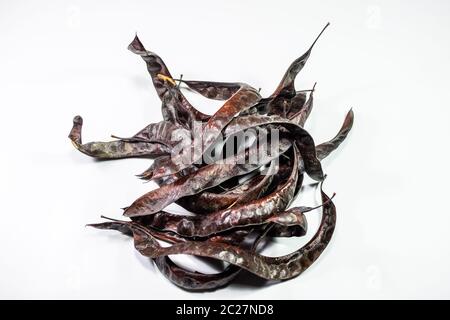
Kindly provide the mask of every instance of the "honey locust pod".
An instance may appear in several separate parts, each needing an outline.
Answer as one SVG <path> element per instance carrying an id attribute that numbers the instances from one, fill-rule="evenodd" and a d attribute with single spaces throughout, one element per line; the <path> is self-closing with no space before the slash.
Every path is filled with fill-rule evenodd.
<path id="1" fill-rule="evenodd" d="M 81 138 L 83 118 L 75 116 L 69 137 L 76 149 L 89 156 L 100 159 L 117 159 L 133 157 L 147 157 L 153 159 L 151 166 L 137 177 L 141 179 L 155 182 L 158 187 L 142 195 L 123 209 L 124 220 L 102 217 L 109 221 L 87 225 L 98 229 L 119 231 L 133 238 L 135 249 L 142 255 L 150 258 L 165 277 L 179 288 L 192 291 L 214 290 L 229 285 L 240 272 L 250 272 L 264 279 L 281 281 L 294 278 L 311 266 L 325 250 L 332 237 L 336 222 L 336 208 L 332 199 L 323 190 L 324 175 L 321 161 L 337 149 L 348 136 L 353 126 L 354 114 L 352 110 L 348 112 L 340 129 L 333 138 L 317 145 L 311 135 L 304 127 L 312 109 L 316 85 L 304 90 L 296 90 L 294 81 L 306 64 L 317 41 L 329 24 L 327 24 L 316 38 L 308 50 L 289 66 L 278 85 L 270 96 L 262 97 L 259 90 L 244 82 L 222 82 L 203 80 L 174 79 L 164 61 L 155 53 L 147 50 L 136 35 L 128 48 L 144 61 L 152 83 L 161 102 L 162 120 L 148 125 L 136 133 L 122 137 L 112 135 L 113 141 L 83 143 Z M 274 238 L 301 237 L 312 231 L 308 229 L 308 217 L 321 213 L 320 224 L 309 242 L 289 254 L 273 257 L 266 256 L 261 252 L 260 243 L 269 243 Z M 207 274 L 187 269 L 173 261 L 170 256 L 184 254 L 225 262 L 224 269 L 218 273 Z M 194 107 L 183 94 L 187 90 L 213 100 L 222 101 L 221 107 L 204 114 Z M 315 180 L 320 192 L 320 203 L 312 206 L 295 204 L 303 201 L 303 182 L 306 175 Z M 167 207 L 175 202 L 190 212 L 185 214 L 175 214 Z"/>

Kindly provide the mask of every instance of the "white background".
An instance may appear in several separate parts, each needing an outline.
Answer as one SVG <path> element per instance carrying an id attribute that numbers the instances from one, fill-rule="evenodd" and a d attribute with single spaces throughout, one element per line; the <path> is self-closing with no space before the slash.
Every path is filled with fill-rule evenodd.
<path id="1" fill-rule="evenodd" d="M 322 298 L 450 298 L 450 214 L 447 203 L 449 174 L 448 169 L 450 50 L 450 3 L 446 1 L 117 1 L 8 1 L 0 0 L 0 131 L 2 155 L 0 159 L 1 228 L 0 237 L 0 298 L 123 298 L 127 299 L 176 298 L 200 299 L 231 298 L 237 299 Z M 174 75 L 181 73 L 188 79 L 246 82 L 262 89 L 264 95 L 271 94 L 290 62 L 303 53 L 328 20 L 332 24 L 317 44 L 307 65 L 296 82 L 297 88 L 309 88 L 317 81 L 315 106 L 307 126 L 317 142 L 331 138 L 338 130 L 348 108 L 355 108 L 355 126 L 347 142 L 323 164 L 328 177 L 325 188 L 329 193 L 337 192 L 338 225 L 330 246 L 313 267 L 296 279 L 271 286 L 261 285 L 246 273 L 234 285 L 211 293 L 189 293 L 170 284 L 148 260 L 136 253 L 130 239 L 117 233 L 84 228 L 85 223 L 100 221 L 99 214 L 120 218 L 122 208 L 154 186 L 142 183 L 133 176 L 150 166 L 150 161 L 141 159 L 99 162 L 75 151 L 67 137 L 75 114 L 84 116 L 84 141 L 108 140 L 110 134 L 130 136 L 149 123 L 161 120 L 160 103 L 141 59 L 125 49 L 136 31 L 148 49 L 161 55 Z M 286 253 L 306 240 L 294 239 L 276 244 L 278 254 Z M 202 101 L 200 109 L 211 114 L 220 104 Z M 312 213 L 310 235 L 314 230 L 314 217 Z"/>

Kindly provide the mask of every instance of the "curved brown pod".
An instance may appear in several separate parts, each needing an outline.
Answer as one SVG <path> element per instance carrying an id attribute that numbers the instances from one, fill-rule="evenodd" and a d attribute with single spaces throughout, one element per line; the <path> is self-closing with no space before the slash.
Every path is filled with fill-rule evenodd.
<path id="1" fill-rule="evenodd" d="M 291 118 L 302 109 L 306 101 L 306 92 L 297 92 L 294 97 L 290 98 L 286 98 L 281 96 L 273 98 L 268 104 L 268 111 L 267 115 L 275 115 L 280 116 L 287 119 Z"/>
<path id="2" fill-rule="evenodd" d="M 160 143 L 138 142 L 130 142 L 121 140 L 106 142 L 91 142 L 83 144 L 81 136 L 83 120 L 80 116 L 76 116 L 73 121 L 73 127 L 69 135 L 69 137 L 77 150 L 89 156 L 101 159 L 116 159 L 134 157 L 142 157 L 144 156 L 153 158 L 167 154 L 171 151 L 166 145 Z"/>
<path id="3" fill-rule="evenodd" d="M 69 137 L 77 149 L 89 155 L 102 159 L 113 159 L 136 156 L 145 156 L 156 159 L 140 178 L 157 182 L 159 188 L 148 192 L 124 209 L 124 215 L 130 217 L 132 221 L 112 221 L 91 226 L 101 229 L 113 229 L 133 236 L 136 249 L 145 256 L 152 258 L 163 274 L 175 285 L 188 290 L 211 290 L 228 284 L 241 270 L 245 269 L 265 279 L 284 280 L 297 276 L 310 266 L 321 254 L 329 242 L 335 226 L 336 214 L 332 200 L 321 190 L 323 210 L 321 225 L 312 240 L 294 252 L 280 257 L 268 257 L 256 252 L 255 247 L 260 239 L 268 237 L 296 237 L 305 235 L 307 231 L 306 212 L 318 208 L 302 207 L 288 208 L 301 191 L 304 172 L 317 181 L 323 181 L 324 175 L 320 161 L 340 146 L 352 128 L 354 114 L 349 111 L 341 128 L 335 137 L 316 146 L 312 137 L 303 127 L 312 110 L 315 90 L 297 91 L 293 82 L 306 63 L 317 40 L 326 28 L 328 23 L 308 50 L 291 64 L 272 95 L 263 99 L 252 86 L 238 82 L 222 82 L 173 79 L 163 60 L 153 52 L 147 51 L 136 36 L 128 48 L 143 59 L 162 104 L 163 121 L 151 123 L 131 137 L 121 138 L 113 136 L 118 141 L 81 143 L 82 117 L 76 117 Z M 187 270 L 173 262 L 169 255 L 184 254 L 217 259 L 230 264 L 223 272 L 209 275 Z M 210 116 L 196 110 L 184 96 L 181 89 L 193 91 L 209 99 L 224 101 L 222 107 Z M 181 215 L 163 211 L 166 206 L 174 202 L 195 213 Z M 279 169 L 275 174 L 264 176 L 263 171 L 274 166 Z M 158 241 L 164 241 L 171 246 L 160 245 Z M 255 235 L 257 240 L 251 248 Z"/>
<path id="4" fill-rule="evenodd" d="M 187 164 L 184 158 L 183 160 L 184 154 L 176 154 L 171 157 L 170 162 L 165 166 L 170 167 L 170 172 L 175 173 L 184 169 L 194 163 L 199 161 L 205 152 L 214 144 L 221 134 L 226 125 L 236 116 L 240 113 L 250 108 L 261 99 L 261 97 L 256 89 L 253 88 L 246 84 L 241 84 L 239 90 L 231 96 L 217 112 L 212 115 L 204 125 L 201 134 L 202 134 L 201 149 L 199 153 L 196 149 L 199 146 L 192 145 L 190 154 L 193 154 L 192 159 Z"/>
<path id="5" fill-rule="evenodd" d="M 201 214 L 209 213 L 228 208 L 232 206 L 245 203 L 257 199 L 266 192 L 272 182 L 276 170 L 277 170 L 275 161 L 272 161 L 265 175 L 258 174 L 232 189 L 219 193 L 208 192 L 207 190 L 195 195 L 184 197 L 178 200 L 177 203 L 189 211 Z"/>
<path id="6" fill-rule="evenodd" d="M 176 144 L 181 140 L 182 136 L 186 135 L 190 136 L 190 131 L 186 129 L 179 125 L 174 124 L 168 121 L 162 121 L 155 123 L 151 123 L 131 137 L 127 138 L 116 137 L 122 141 L 131 142 L 138 142 L 159 143 L 167 146 L 172 147 Z"/>
<path id="7" fill-rule="evenodd" d="M 192 291 L 197 291 L 214 290 L 224 286 L 231 282 L 240 272 L 242 270 L 240 267 L 230 264 L 223 272 L 212 274 L 204 274 L 199 272 L 187 270 L 177 265 L 168 257 L 164 255 L 164 257 L 155 258 L 154 261 L 158 268 L 164 275 L 167 278 L 176 285 L 184 289 Z M 264 239 L 271 228 L 265 228 L 258 236 L 253 243 L 251 248 L 252 252 L 256 250 L 260 242 Z"/>
<path id="8" fill-rule="evenodd" d="M 219 273 L 210 274 L 206 274 L 195 271 L 191 271 L 181 267 L 172 261 L 169 257 L 165 256 L 166 257 L 159 257 L 154 259 L 155 264 L 163 275 L 174 284 L 186 290 L 193 291 L 204 291 L 217 289 L 227 285 L 241 272 L 241 268 L 230 264 L 226 269 Z"/>
<path id="9" fill-rule="evenodd" d="M 174 215 L 162 212 L 154 214 L 151 218 L 150 226 L 156 228 L 166 231 L 171 231 L 186 237 L 205 237 L 234 228 L 255 225 L 263 224 L 271 222 L 278 222 L 275 214 L 282 212 L 289 206 L 294 196 L 298 178 L 298 151 L 294 146 L 294 159 L 290 176 L 285 183 L 279 186 L 276 191 L 260 199 L 254 200 L 242 205 L 237 205 L 227 209 L 200 216 L 192 216 Z"/>
<path id="10" fill-rule="evenodd" d="M 181 267 L 176 264 L 167 256 L 163 256 L 152 259 L 163 275 L 176 285 L 187 290 L 197 291 L 212 290 L 225 286 L 237 276 L 241 268 L 230 264 L 226 269 L 219 273 L 211 274 L 206 274 L 195 271 L 191 271 Z M 138 224 L 122 221 L 111 221 L 107 222 L 87 225 L 98 229 L 116 230 L 127 235 L 133 236 L 133 228 L 130 226 L 133 224 L 135 228 L 139 228 L 158 239 L 173 243 L 181 242 L 186 240 L 179 238 L 172 238 L 167 234 L 148 229 Z M 231 243 L 239 245 L 250 232 L 250 230 L 243 233 L 244 237 L 239 237 L 235 240 L 233 236 L 229 237 L 218 237 L 217 241 L 222 241 L 225 243 Z M 254 244 L 254 248 L 259 241 L 258 238 Z"/>
<path id="11" fill-rule="evenodd" d="M 104 217 L 105 218 L 113 221 L 92 224 L 88 224 L 85 226 L 92 227 L 97 229 L 106 230 L 116 230 L 124 234 L 128 235 L 132 235 L 132 230 L 130 227 L 130 225 L 135 222 L 122 221 Z M 148 232 L 151 232 L 152 236 L 156 239 L 167 242 L 172 244 L 186 241 L 186 239 L 174 233 L 158 231 L 159 230 L 148 230 Z"/>
<path id="12" fill-rule="evenodd" d="M 278 95 L 292 96 L 295 94 L 295 90 L 294 83 L 295 79 L 298 74 L 303 68 L 307 61 L 315 44 L 325 30 L 330 24 L 328 22 L 316 38 L 308 50 L 301 56 L 295 60 L 294 60 L 285 73 L 281 81 L 271 97 L 280 96 Z"/>
<path id="13" fill-rule="evenodd" d="M 196 92 L 209 99 L 218 100 L 228 100 L 242 87 L 242 83 L 234 82 L 219 82 L 209 81 L 187 80 L 181 80 L 180 78 L 179 82 L 186 84 L 188 88 Z"/>
<path id="14" fill-rule="evenodd" d="M 331 152 L 338 148 L 340 144 L 344 141 L 351 130 L 353 126 L 354 116 L 353 110 L 351 108 L 346 116 L 341 128 L 335 137 L 329 141 L 319 144 L 316 148 L 317 158 L 321 160 L 328 156 Z"/>
<path id="15" fill-rule="evenodd" d="M 264 157 L 259 159 L 262 163 L 254 164 L 245 164 L 245 160 L 248 154 L 247 152 L 239 154 L 228 161 L 208 165 L 171 183 L 163 185 L 157 189 L 149 192 L 139 198 L 124 210 L 124 215 L 129 217 L 153 214 L 164 209 L 168 205 L 183 197 L 195 194 L 205 189 L 213 187 L 234 176 L 241 175 L 254 170 L 264 164 L 269 162 L 285 151 L 290 147 L 290 142 L 286 140 L 281 140 L 279 146 L 279 154 L 269 155 L 264 151 Z M 250 152 L 258 152 L 260 148 L 252 148 Z M 267 144 L 264 148 L 271 148 Z"/>
<path id="16" fill-rule="evenodd" d="M 216 242 L 204 241 L 206 242 L 190 241 L 175 244 L 169 247 L 160 247 L 154 239 L 151 234 L 137 228 L 132 228 L 135 243 L 135 247 L 142 255 L 153 258 L 176 254 L 186 254 L 212 258 L 228 262 L 247 270 L 262 278 L 276 280 L 283 280 L 290 279 L 297 276 L 303 272 L 315 262 L 325 249 L 330 241 L 335 228 L 336 218 L 336 209 L 331 199 L 322 191 L 322 202 L 324 203 L 321 223 L 318 230 L 311 240 L 303 247 L 287 255 L 276 257 L 269 257 L 261 255 L 237 246 Z"/>
<path id="17" fill-rule="evenodd" d="M 315 180 L 319 181 L 323 180 L 323 173 L 321 164 L 316 155 L 316 151 L 314 141 L 310 134 L 300 126 L 282 117 L 273 115 L 271 116 L 249 115 L 236 118 L 228 125 L 223 133 L 227 136 L 233 133 L 254 127 L 266 125 L 277 125 L 286 129 L 291 133 L 300 151 L 302 158 L 305 171 L 309 176 Z"/>
<path id="18" fill-rule="evenodd" d="M 299 111 L 294 114 L 291 115 L 289 119 L 293 122 L 297 124 L 302 127 L 304 127 L 305 123 L 309 116 L 312 110 L 313 106 L 313 96 L 316 84 L 315 84 L 307 100 L 304 105 Z"/>
<path id="19" fill-rule="evenodd" d="M 128 47 L 129 50 L 142 57 L 147 66 L 147 69 L 152 79 L 155 88 L 162 102 L 162 111 L 164 119 L 175 123 L 179 123 L 190 128 L 193 121 L 203 121 L 209 119 L 209 116 L 195 109 L 184 96 L 176 85 L 167 67 L 161 58 L 156 54 L 146 50 L 137 35 L 135 37 Z"/>

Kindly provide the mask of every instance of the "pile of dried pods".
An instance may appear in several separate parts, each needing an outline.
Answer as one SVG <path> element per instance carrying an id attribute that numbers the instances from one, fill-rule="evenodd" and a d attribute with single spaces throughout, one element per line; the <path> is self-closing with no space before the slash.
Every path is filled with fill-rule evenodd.
<path id="1" fill-rule="evenodd" d="M 164 275 L 178 286 L 191 290 L 207 290 L 227 285 L 243 268 L 265 279 L 280 280 L 293 278 L 303 272 L 319 257 L 329 242 L 335 228 L 336 212 L 333 202 L 321 189 L 322 217 L 318 231 L 305 246 L 287 255 L 276 257 L 263 256 L 257 252 L 258 245 L 265 237 L 303 237 L 308 229 L 304 213 L 316 208 L 306 207 L 287 208 L 301 189 L 304 172 L 319 183 L 324 177 L 320 162 L 338 147 L 347 136 L 353 124 L 353 111 L 349 111 L 339 132 L 333 139 L 316 146 L 311 136 L 303 127 L 312 109 L 314 90 L 295 91 L 294 80 L 305 64 L 314 45 L 328 23 L 308 50 L 291 64 L 273 94 L 266 98 L 261 97 L 258 90 L 244 83 L 232 83 L 174 80 L 160 56 L 146 50 L 137 35 L 128 48 L 144 60 L 162 104 L 163 121 L 150 124 L 130 138 L 113 137 L 116 141 L 81 143 L 82 117 L 75 117 L 69 137 L 78 150 L 90 156 L 101 159 L 114 159 L 132 157 L 147 157 L 155 159 L 150 168 L 139 176 L 143 179 L 155 181 L 160 187 L 142 196 L 123 211 L 129 221 L 113 220 L 89 225 L 96 228 L 117 230 L 133 237 L 135 248 L 143 255 L 151 258 Z M 204 156 L 224 149 L 224 142 L 233 140 L 249 128 L 260 134 L 279 130 L 278 144 L 267 153 L 270 143 L 257 143 L 249 139 L 241 140 L 226 161 L 205 162 Z M 210 274 L 189 271 L 175 264 L 168 256 L 177 254 L 185 254 L 216 259 L 229 263 L 222 273 Z M 193 107 L 182 93 L 181 89 L 193 91 L 209 99 L 226 101 L 214 115 L 204 114 Z M 195 214 L 179 215 L 163 211 L 170 203 L 175 203 Z M 191 139 L 183 139 L 195 135 L 194 125 L 201 123 L 198 135 L 202 136 L 200 145 L 194 146 Z M 256 153 L 260 154 L 256 163 L 241 162 Z M 187 151 L 195 153 L 186 162 L 183 156 Z M 171 246 L 162 246 L 159 241 L 169 242 Z"/>

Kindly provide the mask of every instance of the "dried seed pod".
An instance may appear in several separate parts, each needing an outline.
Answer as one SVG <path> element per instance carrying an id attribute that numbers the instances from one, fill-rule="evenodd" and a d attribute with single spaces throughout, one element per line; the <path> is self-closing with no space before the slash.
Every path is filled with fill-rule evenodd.
<path id="1" fill-rule="evenodd" d="M 298 124 L 299 126 L 303 127 L 311 112 L 313 107 L 313 95 L 315 88 L 316 84 L 314 84 L 314 86 L 310 94 L 308 99 L 305 103 L 303 107 L 297 112 L 291 115 L 289 119 L 294 123 Z"/>
<path id="2" fill-rule="evenodd" d="M 319 34 L 314 41 L 310 47 L 302 56 L 298 58 L 291 64 L 286 72 L 283 77 L 280 83 L 274 92 L 270 97 L 280 96 L 278 95 L 289 96 L 294 96 L 295 92 L 294 82 L 297 75 L 302 70 L 308 59 L 315 44 L 319 38 L 325 30 L 331 23 L 327 23 L 326 25 Z"/>
<path id="3" fill-rule="evenodd" d="M 354 114 L 351 108 L 346 116 L 346 117 L 342 126 L 338 133 L 334 138 L 327 142 L 325 142 L 317 146 L 316 150 L 317 154 L 317 158 L 321 160 L 328 156 L 331 152 L 338 148 L 339 146 L 345 139 L 351 130 L 353 125 Z"/>
<path id="4" fill-rule="evenodd" d="M 227 100 L 231 98 L 244 84 L 240 83 L 220 82 L 207 81 L 185 80 L 178 79 L 178 81 L 188 86 L 188 88 L 196 92 L 209 99 L 218 100 Z"/>
<path id="5" fill-rule="evenodd" d="M 244 174 L 254 170 L 263 165 L 271 161 L 290 147 L 290 142 L 286 140 L 280 142 L 279 147 L 278 154 L 270 155 L 265 151 L 257 164 L 245 164 L 245 160 L 249 153 L 261 152 L 260 148 L 251 148 L 249 152 L 241 153 L 228 160 L 223 163 L 214 163 L 201 168 L 193 173 L 183 177 L 170 184 L 166 184 L 155 190 L 149 192 L 139 198 L 124 211 L 124 215 L 129 217 L 146 215 L 155 213 L 162 210 L 168 205 L 183 197 L 195 194 L 205 189 L 213 187 L 232 177 Z M 271 148 L 267 144 L 264 148 Z"/>
<path id="6" fill-rule="evenodd" d="M 146 50 L 137 36 L 128 48 L 143 58 L 162 103 L 163 121 L 150 124 L 133 136 L 115 141 L 81 143 L 82 117 L 75 117 L 73 127 L 69 136 L 76 148 L 93 157 L 108 159 L 142 156 L 154 158 L 153 165 L 138 177 L 147 180 L 154 180 L 160 187 L 135 200 L 123 213 L 132 221 L 115 220 L 89 225 L 96 228 L 116 230 L 134 237 L 135 248 L 143 255 L 152 258 L 159 269 L 174 284 L 187 290 L 211 290 L 227 285 L 243 268 L 265 279 L 282 280 L 293 278 L 309 267 L 322 253 L 331 239 L 336 221 L 336 210 L 331 198 L 322 191 L 322 218 L 318 231 L 306 245 L 290 254 L 279 257 L 266 257 L 257 252 L 258 242 L 271 237 L 298 237 L 307 234 L 307 222 L 305 213 L 320 207 L 289 207 L 297 195 L 302 192 L 303 173 L 318 181 L 323 181 L 324 177 L 320 161 L 336 150 L 349 134 L 353 124 L 353 110 L 349 111 L 341 128 L 334 138 L 316 146 L 312 137 L 303 127 L 312 110 L 315 86 L 310 90 L 296 91 L 294 80 L 306 63 L 317 40 L 326 28 L 328 23 L 308 50 L 291 64 L 273 94 L 265 98 L 261 97 L 258 90 L 245 83 L 173 79 L 164 62 L 158 55 Z M 186 269 L 175 264 L 168 256 L 176 254 L 185 254 L 216 259 L 231 264 L 218 274 L 204 274 Z M 189 89 L 209 99 L 225 101 L 221 108 L 211 116 L 201 113 L 190 104 L 179 89 Z M 173 201 L 196 214 L 181 215 L 162 211 Z M 225 161 L 218 160 L 231 143 L 236 140 L 231 156 L 227 151 Z M 280 137 L 279 144 L 272 141 L 258 140 L 260 136 Z M 257 133 L 256 140 L 249 139 L 245 132 L 250 129 Z M 161 246 L 157 240 L 169 243 L 169 247 Z M 198 137 L 202 138 L 199 145 L 194 139 Z"/>
<path id="7" fill-rule="evenodd" d="M 162 121 L 157 123 L 153 123 L 148 125 L 133 136 L 128 138 L 123 138 L 112 136 L 123 141 L 130 142 L 136 142 L 159 143 L 171 147 L 175 145 L 180 141 L 182 136 L 190 136 L 190 131 L 178 125 L 171 123 L 167 121 Z"/>
<path id="8" fill-rule="evenodd" d="M 200 214 L 204 214 L 228 208 L 240 204 L 246 203 L 259 198 L 267 191 L 273 180 L 274 175 L 278 169 L 277 168 L 276 161 L 272 161 L 267 171 L 264 175 L 258 174 L 246 181 L 231 189 L 221 193 L 216 193 L 205 191 L 192 196 L 184 197 L 178 200 L 177 203 L 189 211 Z"/>
<path id="9" fill-rule="evenodd" d="M 306 101 L 306 92 L 297 92 L 293 98 L 287 98 L 279 96 L 274 98 L 269 102 L 267 107 L 269 111 L 267 115 L 275 115 L 280 116 L 286 119 L 290 119 L 296 114 L 303 108 Z"/>
<path id="10" fill-rule="evenodd" d="M 167 256 L 159 257 L 153 259 L 156 265 L 163 275 L 176 285 L 187 290 L 197 291 L 212 290 L 225 286 L 237 276 L 241 269 L 235 265 L 230 265 L 222 272 L 214 274 L 205 274 L 195 271 L 191 271 L 181 267 L 176 264 Z M 127 235 L 133 236 L 133 232 L 131 226 L 133 223 L 122 221 L 114 221 L 87 225 L 99 229 L 116 230 Z M 134 224 L 136 228 L 141 228 L 147 232 L 151 233 L 155 238 L 166 241 L 170 243 L 175 243 L 185 241 L 181 238 L 172 238 L 169 236 L 151 229 L 147 229 L 140 225 Z M 237 237 L 221 237 L 214 241 L 221 241 L 227 243 L 235 244 L 239 245 L 250 232 L 250 229 Z M 259 241 L 258 238 L 253 247 L 255 247 Z"/>
<path id="11" fill-rule="evenodd" d="M 276 125 L 285 129 L 291 134 L 299 149 L 301 154 L 305 171 L 310 177 L 318 181 L 323 180 L 323 173 L 321 165 L 316 156 L 316 151 L 314 141 L 310 134 L 300 126 L 292 122 L 281 117 L 275 116 L 248 115 L 234 119 L 227 127 L 224 131 L 225 135 L 244 130 L 254 127 L 266 125 Z"/>
<path id="12" fill-rule="evenodd" d="M 322 191 L 323 212 L 321 222 L 318 230 L 311 240 L 303 247 L 287 255 L 278 257 L 269 257 L 258 254 L 240 247 L 218 242 L 204 241 L 206 242 L 192 241 L 188 241 L 174 244 L 168 247 L 161 247 L 155 240 L 151 233 L 141 228 L 131 225 L 134 238 L 135 248 L 143 255 L 152 258 L 177 254 L 186 254 L 212 258 L 224 261 L 240 267 L 249 271 L 257 275 L 262 278 L 274 280 L 283 280 L 290 279 L 297 276 L 306 270 L 321 254 L 325 249 L 329 242 L 334 231 L 336 220 L 336 209 L 331 199 Z"/>
<path id="13" fill-rule="evenodd" d="M 199 150 L 195 150 L 196 145 L 192 145 L 190 153 L 194 157 L 187 163 L 184 157 L 184 153 L 172 155 L 171 160 L 166 166 L 171 168 L 170 170 L 173 174 L 188 167 L 192 164 L 200 160 L 204 154 L 214 143 L 221 134 L 222 131 L 229 122 L 233 120 L 233 118 L 254 105 L 261 97 L 257 90 L 245 84 L 242 84 L 238 91 L 232 95 L 218 111 L 208 119 L 202 130 L 202 139 L 201 152 L 196 152 Z"/>
<path id="14" fill-rule="evenodd" d="M 128 47 L 129 50 L 136 54 L 141 56 L 146 63 L 148 71 L 152 79 L 155 88 L 162 102 L 162 112 L 164 119 L 173 123 L 178 123 L 189 128 L 194 121 L 202 121 L 206 120 L 210 117 L 202 113 L 193 107 L 184 96 L 176 85 L 168 69 L 162 59 L 153 52 L 147 51 L 137 36 L 135 37 Z"/>
<path id="15" fill-rule="evenodd" d="M 192 216 L 172 215 L 165 212 L 161 212 L 153 215 L 150 224 L 151 227 L 167 231 L 171 231 L 186 237 L 205 237 L 234 228 L 262 224 L 277 221 L 273 216 L 277 213 L 285 210 L 289 205 L 293 198 L 298 178 L 298 172 L 296 169 L 298 165 L 298 151 L 294 147 L 294 160 L 291 173 L 289 179 L 274 192 L 267 196 L 261 199 L 255 200 L 243 205 L 234 206 L 230 208 L 205 215 L 197 216 Z M 144 223 L 141 219 L 140 223 Z"/>
<path id="16" fill-rule="evenodd" d="M 154 158 L 162 155 L 170 153 L 170 149 L 165 145 L 160 143 L 136 142 L 130 142 L 121 140 L 106 142 L 92 142 L 83 144 L 82 142 L 81 135 L 83 120 L 80 116 L 76 116 L 73 121 L 73 127 L 68 137 L 72 140 L 74 146 L 83 153 L 92 157 L 103 159 L 116 159 L 134 157 L 140 157 L 145 156 Z"/>

